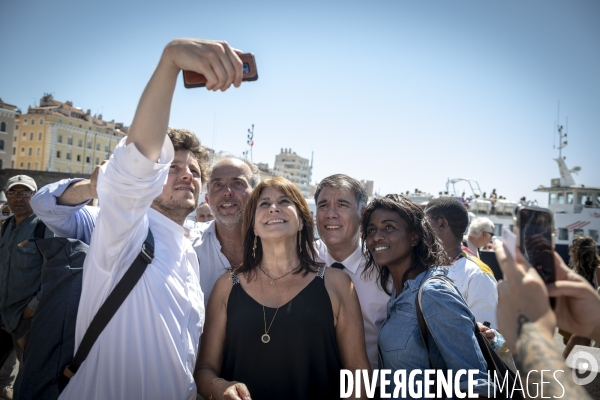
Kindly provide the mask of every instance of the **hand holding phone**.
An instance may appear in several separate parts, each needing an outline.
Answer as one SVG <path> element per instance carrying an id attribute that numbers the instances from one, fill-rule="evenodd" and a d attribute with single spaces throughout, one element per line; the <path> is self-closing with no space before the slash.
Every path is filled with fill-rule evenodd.
<path id="1" fill-rule="evenodd" d="M 238 54 L 238 55 L 243 64 L 242 69 L 243 74 L 242 81 L 256 81 L 258 77 L 254 55 L 251 53 Z M 204 75 L 191 71 L 184 70 L 183 73 L 184 86 L 189 89 L 190 88 L 205 87 L 207 80 Z"/>
<path id="2" fill-rule="evenodd" d="M 517 229 L 518 245 L 524 257 L 538 273 L 546 284 L 554 283 L 556 279 L 554 265 L 554 245 L 553 241 L 554 231 L 554 219 L 551 211 L 543 208 L 521 206 L 517 210 Z M 550 298 L 551 304 L 554 309 L 554 299 Z"/>

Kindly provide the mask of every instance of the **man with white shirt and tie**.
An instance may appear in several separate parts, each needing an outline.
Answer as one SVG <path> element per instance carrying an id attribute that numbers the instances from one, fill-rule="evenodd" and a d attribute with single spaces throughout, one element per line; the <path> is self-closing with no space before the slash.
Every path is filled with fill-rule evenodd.
<path id="1" fill-rule="evenodd" d="M 376 369 L 378 365 L 378 353 L 377 338 L 379 331 L 386 316 L 387 304 L 390 297 L 378 286 L 376 277 L 363 276 L 364 262 L 362 244 L 360 238 L 360 227 L 362 212 L 368 201 L 368 197 L 362 184 L 349 176 L 341 174 L 336 174 L 323 179 L 316 188 L 315 195 L 317 228 L 320 238 L 316 243 L 320 258 L 325 262 L 327 266 L 343 269 L 350 277 L 353 283 L 359 299 L 363 318 L 367 353 L 372 369 Z"/>

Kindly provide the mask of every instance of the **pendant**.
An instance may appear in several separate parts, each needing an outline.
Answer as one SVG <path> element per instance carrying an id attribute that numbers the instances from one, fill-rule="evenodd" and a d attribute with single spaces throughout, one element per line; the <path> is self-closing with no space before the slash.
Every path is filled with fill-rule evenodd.
<path id="1" fill-rule="evenodd" d="M 266 344 L 267 343 L 270 341 L 270 336 L 266 333 L 261 336 L 261 341 Z"/>
<path id="2" fill-rule="evenodd" d="M 274 280 L 270 280 L 270 284 L 273 285 L 274 285 L 275 281 L 274 283 Z"/>

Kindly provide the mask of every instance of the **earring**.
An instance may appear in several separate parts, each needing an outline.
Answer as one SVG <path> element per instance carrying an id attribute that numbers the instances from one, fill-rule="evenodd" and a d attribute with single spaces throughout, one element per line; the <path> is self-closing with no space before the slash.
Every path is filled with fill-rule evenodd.
<path id="1" fill-rule="evenodd" d="M 257 236 L 255 236 L 253 245 L 252 254 L 253 258 L 256 258 L 255 252 L 257 247 Z"/>
<path id="2" fill-rule="evenodd" d="M 298 241 L 299 251 L 301 254 L 302 250 L 301 235 L 301 231 L 299 231 Z"/>

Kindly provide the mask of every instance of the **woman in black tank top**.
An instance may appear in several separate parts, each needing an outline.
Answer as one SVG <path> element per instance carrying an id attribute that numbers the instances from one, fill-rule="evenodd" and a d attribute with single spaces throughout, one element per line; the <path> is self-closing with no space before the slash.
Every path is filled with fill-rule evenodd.
<path id="1" fill-rule="evenodd" d="M 327 269 L 315 260 L 314 240 L 312 218 L 306 202 L 295 185 L 283 178 L 265 180 L 255 188 L 245 207 L 243 224 L 244 236 L 244 263 L 217 280 L 208 304 L 207 315 L 195 377 L 201 394 L 208 399 L 284 399 L 340 399 L 340 369 L 370 369 L 365 348 L 360 306 L 349 277 L 340 270 Z"/>

